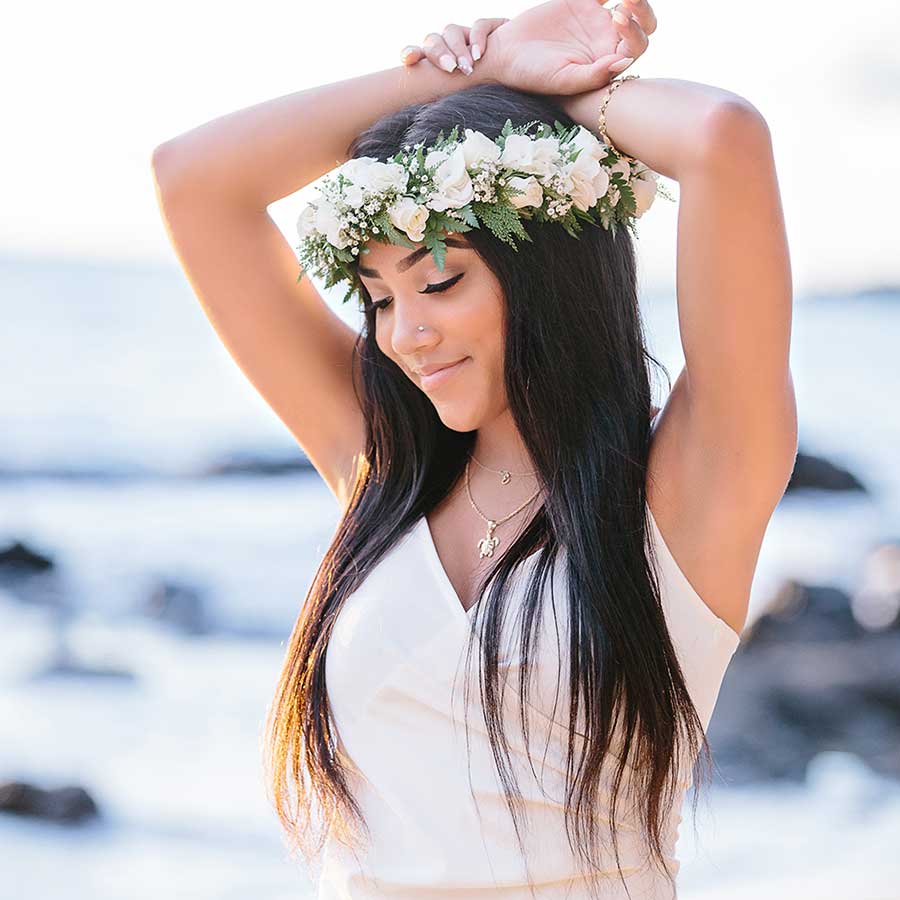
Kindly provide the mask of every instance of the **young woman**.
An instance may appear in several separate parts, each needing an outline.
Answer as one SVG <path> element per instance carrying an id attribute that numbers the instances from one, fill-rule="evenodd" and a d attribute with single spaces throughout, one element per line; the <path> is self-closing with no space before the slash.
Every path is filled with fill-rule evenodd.
<path id="1" fill-rule="evenodd" d="M 748 100 L 720 88 L 673 79 L 610 80 L 644 50 L 657 23 L 647 0 L 627 0 L 616 17 L 596 0 L 553 0 L 515 17 L 449 27 L 406 55 L 406 65 L 284 96 L 207 123 L 156 148 L 153 161 L 159 200 L 174 246 L 210 321 L 244 372 L 293 433 L 340 503 L 343 515 L 296 621 L 268 723 L 267 751 L 276 808 L 295 846 L 320 863 L 319 898 L 674 897 L 680 802 L 709 754 L 704 733 L 744 622 L 759 546 L 796 459 L 796 409 L 789 365 L 792 279 L 771 144 L 765 120 Z M 329 258 L 355 278 L 366 319 L 358 335 L 331 312 L 307 277 L 298 278 L 297 256 L 267 214 L 267 206 L 342 164 L 383 165 L 406 148 L 431 147 L 458 125 L 480 149 L 509 142 L 506 120 L 515 128 L 537 122 L 576 128 L 582 147 L 629 173 L 628 157 L 679 183 L 676 302 L 686 363 L 656 418 L 637 295 L 635 250 L 629 230 L 589 224 L 577 236 L 553 220 L 522 217 L 527 240 L 516 247 L 487 227 L 447 228 L 442 256 L 431 237 L 399 243 L 369 236 L 359 256 L 346 251 L 347 231 L 335 230 Z M 415 234 L 414 219 L 437 211 L 407 198 L 411 219 L 394 210 L 391 220 Z M 467 168 L 450 188 L 470 191 L 477 177 Z M 622 180 L 604 178 L 617 198 L 628 209 Z M 479 206 L 486 221 L 502 204 Z"/>

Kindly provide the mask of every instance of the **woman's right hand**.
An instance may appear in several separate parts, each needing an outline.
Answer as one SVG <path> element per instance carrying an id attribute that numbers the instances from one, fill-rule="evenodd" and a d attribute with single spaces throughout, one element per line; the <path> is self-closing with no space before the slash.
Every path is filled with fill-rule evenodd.
<path id="1" fill-rule="evenodd" d="M 644 53 L 649 44 L 648 35 L 656 30 L 657 20 L 648 0 L 625 0 L 613 9 L 625 21 L 620 21 L 604 6 L 605 0 L 550 0 L 509 19 L 481 19 L 470 30 L 454 25 L 448 26 L 443 35 L 429 34 L 427 49 L 413 47 L 403 62 L 410 65 L 425 56 L 437 66 L 442 56 L 467 59 L 467 44 L 478 42 L 484 51 L 484 64 L 488 65 L 494 79 L 509 87 L 540 94 L 571 95 L 602 87 Z M 479 31 L 476 38 L 469 38 L 477 27 Z"/>

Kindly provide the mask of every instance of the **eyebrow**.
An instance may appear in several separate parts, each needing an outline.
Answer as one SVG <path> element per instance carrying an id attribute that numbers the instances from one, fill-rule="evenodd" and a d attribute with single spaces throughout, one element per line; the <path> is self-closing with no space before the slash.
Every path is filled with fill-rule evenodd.
<path id="1" fill-rule="evenodd" d="M 413 266 L 425 256 L 430 253 L 430 247 L 424 246 L 415 250 L 411 253 L 397 262 L 395 267 L 398 272 L 404 272 Z M 448 237 L 445 242 L 447 246 L 457 247 L 464 249 L 472 249 L 471 245 L 464 241 L 457 238 Z M 359 273 L 368 277 L 377 278 L 382 277 L 377 270 L 363 266 L 360 262 L 358 266 Z"/>

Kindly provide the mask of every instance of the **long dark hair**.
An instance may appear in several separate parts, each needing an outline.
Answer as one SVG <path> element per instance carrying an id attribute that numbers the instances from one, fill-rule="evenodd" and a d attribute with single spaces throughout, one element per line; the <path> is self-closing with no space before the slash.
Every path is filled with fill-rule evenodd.
<path id="1" fill-rule="evenodd" d="M 520 835 L 521 806 L 498 704 L 498 630 L 507 581 L 525 559 L 535 553 L 537 563 L 524 591 L 521 648 L 528 650 L 527 634 L 540 624 L 542 587 L 559 553 L 565 558 L 569 647 L 566 831 L 570 844 L 591 871 L 603 871 L 597 812 L 607 808 L 617 870 L 623 876 L 616 837 L 616 809 L 625 769 L 635 780 L 645 845 L 673 882 L 663 838 L 667 819 L 686 782 L 681 762 L 691 759 L 695 778 L 712 758 L 666 626 L 656 576 L 647 557 L 646 483 L 652 401 L 648 362 L 659 365 L 646 348 L 637 295 L 636 262 L 632 235 L 623 227 L 615 233 L 588 224 L 577 240 L 556 224 L 524 223 L 533 241 L 514 249 L 481 228 L 464 234 L 502 285 L 505 305 L 505 386 L 511 413 L 535 466 L 545 502 L 479 585 L 477 622 L 481 622 L 481 687 L 487 727 L 516 834 Z M 326 695 L 325 656 L 332 628 L 343 603 L 394 544 L 457 485 L 477 432 L 454 432 L 442 423 L 428 397 L 377 347 L 371 300 L 363 287 L 366 316 L 353 356 L 361 378 L 366 444 L 350 499 L 296 621 L 266 727 L 266 759 L 277 812 L 293 843 L 310 860 L 321 850 L 327 831 L 350 845 L 357 824 L 369 829 L 348 784 L 347 760 L 340 751 Z M 386 159 L 408 144 L 434 141 L 441 130 L 470 127 L 495 139 L 507 118 L 516 126 L 536 121 L 576 124 L 549 98 L 493 85 L 479 85 L 384 116 L 353 140 L 347 156 Z M 525 713 L 528 657 L 520 672 L 519 697 Z M 610 789 L 604 777 L 609 760 L 618 760 Z"/>

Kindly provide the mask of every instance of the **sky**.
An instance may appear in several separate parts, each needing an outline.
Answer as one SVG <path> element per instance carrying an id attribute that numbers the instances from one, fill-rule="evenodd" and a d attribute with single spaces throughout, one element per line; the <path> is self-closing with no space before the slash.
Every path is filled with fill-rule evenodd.
<path id="1" fill-rule="evenodd" d="M 514 16 L 532 3 L 508 2 L 486 7 L 464 0 L 449 8 L 404 0 L 379 5 L 357 2 L 232 4 L 163 0 L 142 7 L 98 0 L 77 3 L 17 4 L 6 16 L 6 39 L 0 67 L 4 87 L 0 235 L 0 254 L 177 264 L 159 215 L 149 166 L 154 146 L 219 115 L 290 92 L 398 65 L 400 49 L 453 22 L 469 25 L 480 16 Z M 628 71 L 642 76 L 679 78 L 716 85 L 746 97 L 764 114 L 772 134 L 791 252 L 795 290 L 818 292 L 900 282 L 900 71 L 900 10 L 885 0 L 856 5 L 806 1 L 758 7 L 735 3 L 660 2 L 653 5 L 659 24 L 646 53 Z M 640 278 L 646 291 L 674 290 L 677 206 L 660 199 L 639 223 Z M 273 204 L 269 211 L 294 246 L 296 217 L 309 194 L 302 190 Z"/>

